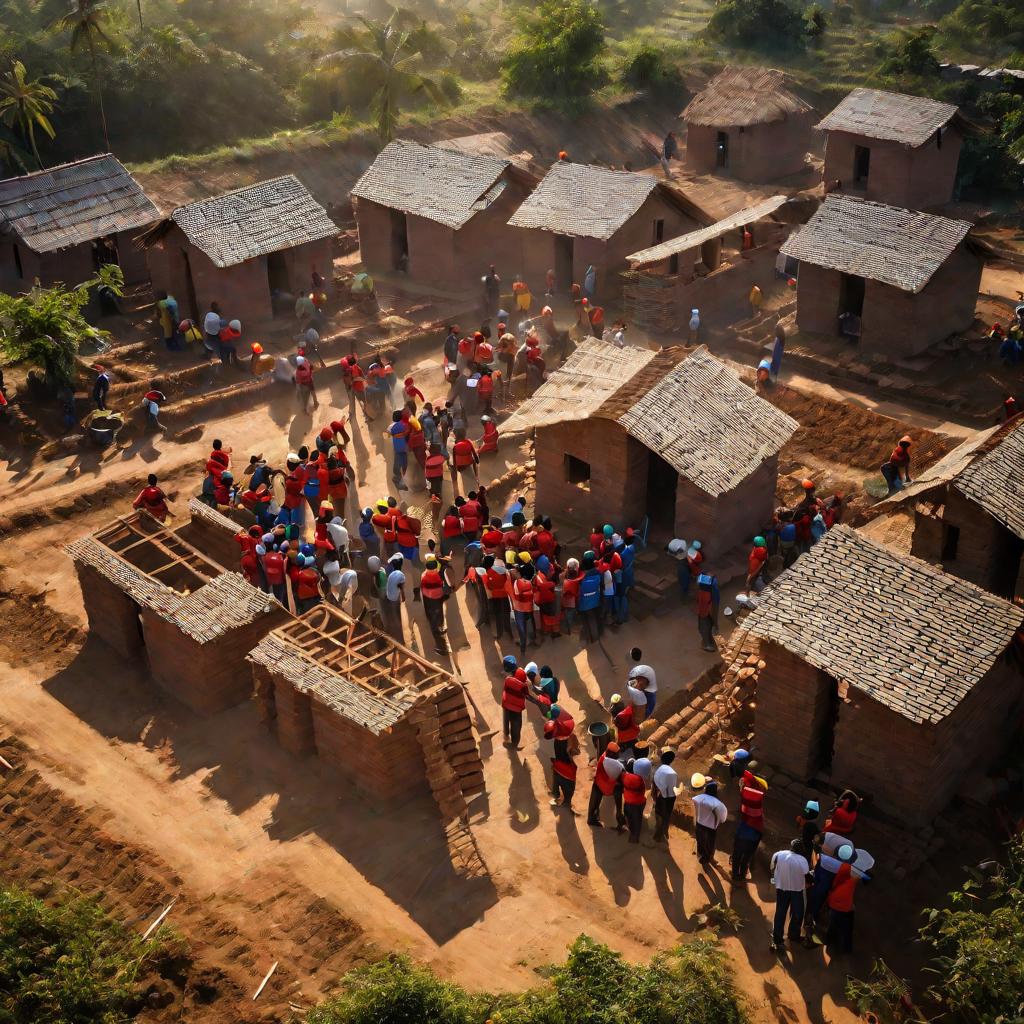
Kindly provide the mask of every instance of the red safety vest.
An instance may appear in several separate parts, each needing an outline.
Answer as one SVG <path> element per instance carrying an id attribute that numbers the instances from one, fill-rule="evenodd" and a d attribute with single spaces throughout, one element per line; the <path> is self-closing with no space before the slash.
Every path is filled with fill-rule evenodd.
<path id="1" fill-rule="evenodd" d="M 267 578 L 269 584 L 275 585 L 284 583 L 285 577 L 285 568 L 283 556 L 278 552 L 269 552 L 264 556 L 263 563 Z"/>
<path id="2" fill-rule="evenodd" d="M 458 516 L 452 515 L 446 515 L 442 523 L 443 535 L 446 539 L 458 536 L 463 533 L 462 521 Z"/>
<path id="3" fill-rule="evenodd" d="M 431 599 L 440 600 L 443 596 L 443 582 L 441 574 L 436 570 L 426 570 L 421 574 L 420 584 L 421 594 L 424 599 Z"/>
<path id="4" fill-rule="evenodd" d="M 492 568 L 488 568 L 485 572 L 484 581 L 486 590 L 490 599 L 500 599 L 508 596 L 508 578 L 507 573 L 501 573 L 497 572 Z"/>
<path id="5" fill-rule="evenodd" d="M 602 794 L 606 796 L 612 795 L 616 787 L 618 780 L 608 775 L 604 768 L 604 763 L 609 756 L 607 753 L 602 754 L 597 763 L 594 782 Z"/>
<path id="6" fill-rule="evenodd" d="M 573 578 L 565 577 L 562 582 L 562 608 L 576 608 L 580 584 L 580 577 Z"/>
<path id="7" fill-rule="evenodd" d="M 514 674 L 505 678 L 503 687 L 502 702 L 502 707 L 507 710 L 515 712 L 522 712 L 525 708 L 525 698 L 528 691 L 528 685 L 525 672 L 521 669 L 517 669 Z"/>
<path id="8" fill-rule="evenodd" d="M 850 864 L 842 863 L 835 876 L 827 900 L 829 908 L 841 912 L 851 912 L 854 908 L 854 892 L 859 879 L 852 872 Z"/>
<path id="9" fill-rule="evenodd" d="M 614 720 L 618 742 L 621 744 L 630 742 L 638 737 L 639 733 L 639 725 L 635 723 L 633 707 L 629 706 L 614 716 Z"/>
<path id="10" fill-rule="evenodd" d="M 515 580 L 513 584 L 512 603 L 514 609 L 519 612 L 530 613 L 533 609 L 533 586 L 531 582 L 521 578 Z"/>
<path id="11" fill-rule="evenodd" d="M 460 507 L 460 514 L 462 521 L 464 533 L 475 535 L 479 528 L 481 516 L 481 511 L 479 503 L 475 500 L 468 500 Z"/>
<path id="12" fill-rule="evenodd" d="M 535 601 L 538 606 L 544 605 L 555 601 L 556 590 L 555 583 L 547 578 L 544 573 L 538 573 L 535 577 L 536 582 L 535 591 Z"/>
<path id="13" fill-rule="evenodd" d="M 424 471 L 426 479 L 435 479 L 443 477 L 444 473 L 445 461 L 444 456 L 437 454 L 432 455 L 428 455 L 425 461 L 425 467 Z"/>
<path id="14" fill-rule="evenodd" d="M 421 524 L 416 520 L 404 514 L 401 514 L 395 518 L 396 537 L 399 545 L 406 548 L 416 547 L 421 529 Z"/>
<path id="15" fill-rule="evenodd" d="M 296 593 L 297 599 L 307 599 L 319 595 L 319 573 L 314 569 L 310 568 L 300 570 L 295 578 L 297 584 Z"/>
<path id="16" fill-rule="evenodd" d="M 623 790 L 623 799 L 625 804 L 644 806 L 646 802 L 646 794 L 644 780 L 640 775 L 630 772 L 623 772 L 621 779 Z"/>
<path id="17" fill-rule="evenodd" d="M 465 438 L 464 440 L 456 441 L 453 447 L 453 457 L 454 465 L 458 468 L 466 467 L 474 463 L 475 449 L 471 441 Z"/>
<path id="18" fill-rule="evenodd" d="M 571 781 L 575 781 L 577 774 L 577 768 L 574 762 L 570 760 L 565 760 L 553 757 L 551 761 L 554 773 Z"/>

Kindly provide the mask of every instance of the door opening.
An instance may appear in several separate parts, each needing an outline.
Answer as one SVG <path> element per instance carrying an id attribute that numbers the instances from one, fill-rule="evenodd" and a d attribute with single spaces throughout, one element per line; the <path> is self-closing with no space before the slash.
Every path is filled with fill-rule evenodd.
<path id="1" fill-rule="evenodd" d="M 554 241 L 555 253 L 555 273 L 557 285 L 562 292 L 568 292 L 573 281 L 574 251 L 574 240 L 571 236 L 561 235 L 555 235 Z"/>
<path id="2" fill-rule="evenodd" d="M 810 775 L 814 775 L 819 771 L 831 772 L 834 756 L 836 726 L 838 722 L 842 702 L 838 681 L 822 672 L 820 676 L 824 685 L 827 689 L 819 718 L 816 739 L 816 749 L 813 753 Z"/>
<path id="3" fill-rule="evenodd" d="M 269 289 L 272 297 L 277 293 L 290 293 L 290 277 L 286 257 L 282 252 L 272 252 L 267 255 L 267 272 Z"/>
<path id="4" fill-rule="evenodd" d="M 12 247 L 13 253 L 13 258 L 18 278 L 20 280 L 24 278 L 24 272 L 20 250 L 19 246 L 16 242 Z"/>
<path id="5" fill-rule="evenodd" d="M 654 452 L 648 451 L 648 465 L 646 495 L 646 506 L 652 528 L 670 532 L 674 531 L 676 512 L 676 498 L 678 482 L 678 473 L 670 464 Z"/>
<path id="6" fill-rule="evenodd" d="M 727 169 L 729 165 L 729 137 L 727 132 L 718 132 L 716 140 L 716 167 L 722 169 Z"/>
<path id="7" fill-rule="evenodd" d="M 653 227 L 653 244 L 657 244 L 664 241 L 665 229 L 665 223 L 664 219 L 659 218 L 654 220 Z"/>
<path id="8" fill-rule="evenodd" d="M 994 593 L 1009 599 L 1014 597 L 1024 551 L 1024 542 L 1005 528 L 999 527 L 996 542 L 993 546 L 991 568 L 988 589 Z"/>
<path id="9" fill-rule="evenodd" d="M 185 275 L 186 295 L 191 318 L 194 322 L 199 323 L 200 319 L 200 311 L 197 299 L 196 290 L 191 268 L 189 255 L 187 249 L 181 248 Z"/>
<path id="10" fill-rule="evenodd" d="M 838 331 L 840 335 L 854 341 L 859 341 L 865 293 L 865 279 L 854 275 L 842 274 L 840 280 L 838 315 Z"/>
<path id="11" fill-rule="evenodd" d="M 856 146 L 854 152 L 854 161 L 853 176 L 855 188 L 867 188 L 870 169 L 870 148 L 861 146 Z"/>
<path id="12" fill-rule="evenodd" d="M 409 256 L 408 237 L 408 226 L 406 213 L 395 209 L 390 209 L 391 227 L 390 252 L 391 269 L 404 272 L 408 269 Z"/>

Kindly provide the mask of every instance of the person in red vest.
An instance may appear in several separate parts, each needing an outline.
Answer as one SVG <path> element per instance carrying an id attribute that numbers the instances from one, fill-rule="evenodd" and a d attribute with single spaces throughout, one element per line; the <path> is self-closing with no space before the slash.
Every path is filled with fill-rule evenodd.
<path id="1" fill-rule="evenodd" d="M 289 453 L 287 460 L 287 473 L 284 484 L 285 492 L 278 520 L 282 525 L 295 524 L 301 528 L 304 521 L 305 508 L 303 491 L 306 479 L 306 472 L 297 453 Z"/>
<path id="2" fill-rule="evenodd" d="M 536 627 L 533 616 L 534 602 L 534 567 L 529 563 L 520 565 L 513 576 L 511 591 L 511 600 L 521 653 L 525 655 L 528 635 L 532 633 L 533 642 L 537 644 Z"/>
<path id="3" fill-rule="evenodd" d="M 632 751 L 639 736 L 639 724 L 636 720 L 634 705 L 630 702 L 624 703 L 621 694 L 612 694 L 609 711 L 612 715 L 616 733 L 616 740 L 622 752 L 627 753 Z"/>
<path id="4" fill-rule="evenodd" d="M 490 370 L 482 372 L 477 384 L 477 393 L 482 412 L 487 417 L 493 417 L 495 410 L 493 406 L 493 398 L 495 387 L 494 376 Z"/>
<path id="5" fill-rule="evenodd" d="M 264 543 L 265 551 L 262 557 L 263 570 L 270 590 L 282 605 L 287 609 L 287 598 L 285 568 L 285 557 L 276 546 L 268 547 Z"/>
<path id="6" fill-rule="evenodd" d="M 506 673 L 502 693 L 503 745 L 521 749 L 520 744 L 523 714 L 529 689 L 528 679 L 524 670 L 517 667 L 517 660 L 512 656 L 506 656 L 503 660 L 503 667 Z"/>
<path id="7" fill-rule="evenodd" d="M 422 527 L 421 521 L 408 513 L 408 506 L 403 502 L 394 518 L 395 537 L 398 548 L 404 559 L 414 565 L 419 565 L 419 540 Z"/>
<path id="8" fill-rule="evenodd" d="M 577 770 L 574 758 L 580 749 L 573 718 L 557 704 L 551 704 L 547 712 L 548 719 L 544 726 L 544 738 L 554 740 L 554 755 L 551 760 L 552 768 L 552 798 L 550 802 L 553 807 L 570 807 L 576 784 Z M 532 699 L 543 709 L 541 701 L 545 694 Z"/>
<path id="9" fill-rule="evenodd" d="M 829 908 L 829 918 L 825 939 L 825 945 L 831 956 L 851 953 L 853 948 L 854 916 L 854 900 L 855 890 L 861 876 L 854 872 L 850 862 L 855 855 L 855 851 L 851 844 L 845 844 L 837 850 L 837 858 L 841 863 L 833 879 L 827 898 L 827 904 Z"/>
<path id="10" fill-rule="evenodd" d="M 851 834 L 855 826 L 858 814 L 859 799 L 852 790 L 845 790 L 837 800 L 825 823 L 824 830 L 846 836 Z"/>
<path id="11" fill-rule="evenodd" d="M 479 454 L 490 453 L 498 453 L 498 448 L 499 432 L 491 416 L 485 414 L 481 417 L 481 421 L 483 429 L 483 436 L 477 444 L 477 450 Z"/>
<path id="12" fill-rule="evenodd" d="M 441 500 L 446 460 L 438 443 L 431 443 L 424 462 L 424 476 L 432 499 Z"/>
<path id="13" fill-rule="evenodd" d="M 623 831 L 626 820 L 623 811 L 623 798 L 620 780 L 624 770 L 624 766 L 617 756 L 621 750 L 616 742 L 609 742 L 604 751 L 598 759 L 588 807 L 587 824 L 593 827 L 603 827 L 600 817 L 601 804 L 605 796 L 612 796 L 615 805 L 617 830 Z"/>
<path id="14" fill-rule="evenodd" d="M 132 507 L 137 510 L 143 509 L 159 521 L 164 523 L 169 513 L 168 502 L 165 494 L 158 485 L 158 477 L 154 474 L 149 474 L 147 478 L 147 486 L 140 491 L 133 503 Z"/>
<path id="15" fill-rule="evenodd" d="M 350 395 L 362 406 L 368 422 L 374 417 L 368 413 L 365 400 L 366 396 L 367 382 L 365 373 L 359 364 L 356 356 L 352 354 L 345 359 L 343 369 L 343 375 L 347 384 L 350 380 Z"/>
<path id="16" fill-rule="evenodd" d="M 451 652 L 447 639 L 445 621 L 444 602 L 446 598 L 445 583 L 438 558 L 432 553 L 425 557 L 425 568 L 420 578 L 420 590 L 426 618 L 434 640 L 436 653 L 443 656 Z"/>
<path id="17" fill-rule="evenodd" d="M 232 452 L 232 448 L 224 448 L 222 441 L 216 438 L 212 443 L 212 448 L 206 465 L 207 471 L 212 472 L 217 475 L 230 468 L 230 457 Z"/>
<path id="18" fill-rule="evenodd" d="M 537 570 L 534 580 L 534 599 L 540 618 L 541 631 L 555 639 L 561 635 L 559 629 L 560 617 L 557 613 L 556 586 L 552 570 L 550 575 Z"/>
<path id="19" fill-rule="evenodd" d="M 639 843 L 643 822 L 643 815 L 646 802 L 646 784 L 642 776 L 634 772 L 635 760 L 629 759 L 621 776 L 621 783 L 623 794 L 623 812 L 629 832 L 629 843 L 634 844 Z"/>
<path id="20" fill-rule="evenodd" d="M 467 439 L 465 428 L 456 431 L 456 440 L 452 447 L 451 459 L 450 463 L 453 488 L 455 493 L 459 493 L 459 473 L 465 479 L 466 473 L 472 473 L 474 484 L 479 484 L 479 473 L 478 469 L 479 457 L 477 450 L 472 441 Z"/>
<path id="21" fill-rule="evenodd" d="M 356 476 L 343 450 L 338 448 L 327 458 L 327 495 L 335 510 L 335 514 L 345 518 L 345 505 L 348 494 L 348 485 Z"/>
<path id="22" fill-rule="evenodd" d="M 419 419 L 415 414 L 415 410 L 411 406 L 415 403 L 409 402 L 402 413 L 402 418 L 408 428 L 408 433 L 406 437 L 406 442 L 409 453 L 413 456 L 425 476 L 426 454 L 426 438 Z"/>
<path id="23" fill-rule="evenodd" d="M 480 537 L 482 549 L 485 556 L 489 555 L 497 559 L 503 558 L 504 554 L 503 535 L 501 528 L 501 520 L 494 516 L 485 527 Z"/>
<path id="24" fill-rule="evenodd" d="M 482 510 L 475 491 L 470 491 L 467 500 L 457 499 L 456 501 L 463 527 L 463 533 L 467 541 L 475 540 L 480 529 L 483 524 Z"/>
<path id="25" fill-rule="evenodd" d="M 299 403 L 304 413 L 308 412 L 310 399 L 312 399 L 312 408 L 319 408 L 319 402 L 316 392 L 312 364 L 303 356 L 298 356 L 296 360 L 295 381 Z"/>
<path id="26" fill-rule="evenodd" d="M 296 559 L 297 573 L 292 577 L 296 602 L 296 613 L 300 615 L 304 613 L 321 602 L 322 598 L 320 583 L 322 578 L 316 568 L 314 557 L 299 554 Z"/>
<path id="27" fill-rule="evenodd" d="M 765 826 L 764 813 L 764 800 L 766 785 L 748 769 L 744 771 L 739 781 L 740 795 L 740 819 L 735 832 L 731 867 L 732 879 L 736 882 L 741 882 L 746 880 L 749 867 L 763 834 Z"/>
<path id="28" fill-rule="evenodd" d="M 440 541 L 442 555 L 446 556 L 450 555 L 457 541 L 463 540 L 463 526 L 457 505 L 450 505 L 442 520 Z"/>
<path id="29" fill-rule="evenodd" d="M 753 547 L 748 557 L 748 573 L 746 583 L 747 591 L 756 589 L 757 580 L 761 576 L 768 558 L 768 551 L 765 538 L 760 535 L 754 538 Z"/>
<path id="30" fill-rule="evenodd" d="M 572 636 L 572 626 L 576 616 L 577 603 L 581 578 L 579 562 L 574 558 L 569 558 L 566 563 L 566 573 L 562 580 L 562 588 L 561 611 L 564 617 L 566 635 Z"/>
<path id="31" fill-rule="evenodd" d="M 495 639 L 500 641 L 505 632 L 512 638 L 509 601 L 509 577 L 505 564 L 498 557 L 488 555 L 483 559 L 484 575 L 483 580 L 489 607 L 489 617 L 495 623 Z"/>

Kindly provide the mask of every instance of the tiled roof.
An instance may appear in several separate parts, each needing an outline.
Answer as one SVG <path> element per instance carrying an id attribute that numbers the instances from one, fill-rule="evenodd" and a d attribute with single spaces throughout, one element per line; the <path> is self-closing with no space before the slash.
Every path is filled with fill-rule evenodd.
<path id="1" fill-rule="evenodd" d="M 912 556 L 897 553 L 844 526 L 836 526 L 763 591 L 759 605 L 737 629 L 776 643 L 800 658 L 915 723 L 937 723 L 950 714 L 990 670 L 1024 620 L 1024 610 Z"/>
<path id="2" fill-rule="evenodd" d="M 744 126 L 783 121 L 789 116 L 809 112 L 812 108 L 788 87 L 789 81 L 784 72 L 767 68 L 734 66 L 726 68 L 708 82 L 706 87 L 687 106 L 681 116 L 689 124 L 708 126 Z"/>
<path id="3" fill-rule="evenodd" d="M 806 225 L 792 233 L 781 250 L 784 254 L 816 265 L 887 284 L 912 293 L 920 292 L 971 229 L 971 223 L 903 209 L 842 195 L 828 196 Z"/>
<path id="4" fill-rule="evenodd" d="M 991 449 L 971 463 L 953 482 L 953 486 L 961 493 L 979 505 L 1018 537 L 1024 540 L 1024 422 L 1019 421 Z"/>
<path id="5" fill-rule="evenodd" d="M 941 128 L 958 116 L 958 107 L 924 97 L 863 88 L 857 88 L 847 95 L 817 126 L 821 130 L 841 131 L 880 140 L 897 142 L 913 148 L 923 145 Z"/>
<path id="6" fill-rule="evenodd" d="M 509 220 L 509 224 L 516 227 L 541 229 L 560 234 L 606 240 L 624 225 L 640 208 L 659 183 L 654 176 L 635 172 L 611 170 L 603 167 L 560 161 L 554 164 L 531 195 L 525 200 Z"/>
<path id="7" fill-rule="evenodd" d="M 427 146 L 404 140 L 395 140 L 384 149 L 352 189 L 352 195 L 391 208 L 426 218 L 456 230 L 462 227 L 477 213 L 486 208 L 497 198 L 504 183 L 503 177 L 510 160 L 466 153 L 456 149 L 437 146 Z"/>
<path id="8" fill-rule="evenodd" d="M 702 347 L 695 350 L 642 395 L 617 419 L 626 431 L 673 466 L 678 473 L 712 496 L 720 495 L 736 487 L 770 457 L 777 454 L 799 426 L 796 421 L 758 396 L 733 370 Z"/>
<path id="9" fill-rule="evenodd" d="M 117 232 L 140 229 L 159 219 L 159 212 L 132 176 L 113 155 L 105 154 L 0 182 L 0 229 L 12 232 L 29 248 L 38 253 L 50 252 L 92 241 Z"/>
<path id="10" fill-rule="evenodd" d="M 252 258 L 337 235 L 338 228 L 301 182 L 293 175 L 286 175 L 174 209 L 171 219 L 189 239 L 219 267 L 231 266 Z"/>
<path id="11" fill-rule="evenodd" d="M 780 195 L 765 200 L 753 206 L 742 209 L 711 225 L 666 241 L 654 246 L 634 253 L 625 257 L 634 269 L 656 263 L 720 237 L 729 231 L 760 220 L 776 211 L 788 201 L 788 196 Z"/>

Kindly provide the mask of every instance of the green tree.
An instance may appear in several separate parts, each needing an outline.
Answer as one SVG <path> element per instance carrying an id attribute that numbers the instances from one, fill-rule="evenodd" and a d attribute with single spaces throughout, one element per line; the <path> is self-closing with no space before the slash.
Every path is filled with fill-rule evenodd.
<path id="1" fill-rule="evenodd" d="M 683 80 L 679 65 L 672 57 L 665 46 L 660 45 L 656 46 L 641 39 L 633 42 L 619 64 L 617 77 L 622 84 L 632 89 L 642 90 L 655 95 L 679 95 L 683 88 Z"/>
<path id="2" fill-rule="evenodd" d="M 900 31 L 891 35 L 887 41 L 889 53 L 876 69 L 876 74 L 885 77 L 937 77 L 939 72 L 939 64 L 933 49 L 935 30 L 933 26 L 927 26 L 920 28 Z"/>
<path id="3" fill-rule="evenodd" d="M 28 79 L 25 65 L 19 60 L 15 60 L 9 70 L 0 80 L 0 120 L 9 127 L 16 126 L 29 143 L 40 170 L 43 165 L 38 149 L 35 133 L 37 127 L 43 130 L 51 140 L 57 136 L 49 118 L 57 99 L 57 92 L 45 82 L 45 78 Z"/>
<path id="4" fill-rule="evenodd" d="M 797 51 L 806 48 L 807 28 L 802 11 L 787 0 L 721 0 L 714 9 L 705 31 L 709 38 L 739 48 L 777 52 Z"/>
<path id="5" fill-rule="evenodd" d="M 409 17 L 406 12 L 397 9 L 385 22 L 359 17 L 362 28 L 343 31 L 342 40 L 348 44 L 346 48 L 324 55 L 318 63 L 321 68 L 338 67 L 367 76 L 375 91 L 372 102 L 378 135 L 387 143 L 394 137 L 402 102 L 414 97 L 425 96 L 439 106 L 447 106 L 447 100 L 440 81 L 423 71 L 423 58 L 413 37 L 413 29 L 402 27 Z"/>
<path id="6" fill-rule="evenodd" d="M 89 53 L 94 84 L 97 91 L 102 127 L 106 149 L 110 150 L 110 145 L 104 103 L 102 83 L 97 64 L 97 43 L 111 43 L 106 27 L 108 13 L 106 0 L 73 0 L 73 6 L 70 11 L 58 19 L 55 25 L 57 30 L 70 33 L 69 47 L 73 51 L 84 43 Z"/>
<path id="7" fill-rule="evenodd" d="M 805 32 L 808 38 L 812 40 L 818 40 L 823 35 L 828 24 L 828 14 L 819 3 L 813 3 L 804 14 Z"/>

